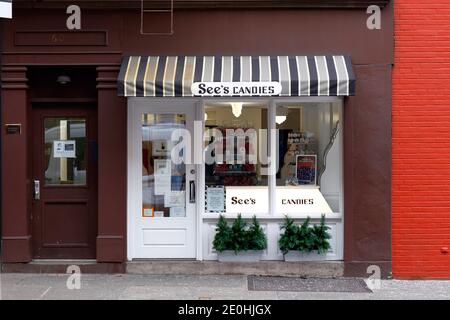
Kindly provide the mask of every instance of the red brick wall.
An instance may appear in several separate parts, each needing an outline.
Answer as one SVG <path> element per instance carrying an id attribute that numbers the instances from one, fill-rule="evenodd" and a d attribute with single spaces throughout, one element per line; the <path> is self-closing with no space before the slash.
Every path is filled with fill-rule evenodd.
<path id="1" fill-rule="evenodd" d="M 395 63 L 393 75 L 393 118 L 392 215 L 393 275 L 397 278 L 450 278 L 450 254 L 445 252 L 450 246 L 450 2 L 446 0 L 395 0 Z"/>

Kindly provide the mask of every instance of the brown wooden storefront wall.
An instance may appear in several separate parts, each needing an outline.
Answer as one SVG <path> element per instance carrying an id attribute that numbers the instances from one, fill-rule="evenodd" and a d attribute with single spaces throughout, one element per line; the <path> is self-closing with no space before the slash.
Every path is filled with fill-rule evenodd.
<path id="1" fill-rule="evenodd" d="M 175 12 L 175 34 L 171 36 L 139 36 L 140 21 L 138 10 L 84 10 L 82 14 L 82 31 L 71 32 L 66 38 L 65 21 L 65 10 L 41 9 L 17 9 L 14 20 L 4 22 L 2 86 L 3 123 L 23 123 L 24 134 L 16 136 L 2 136 L 3 142 L 3 262 L 29 262 L 32 256 L 30 244 L 30 174 L 28 156 L 27 122 L 30 106 L 27 70 L 33 66 L 64 65 L 95 66 L 97 73 L 97 92 L 99 155 L 99 172 L 97 260 L 101 262 L 120 262 L 125 260 L 126 236 L 126 99 L 117 97 L 116 80 L 122 55 L 289 55 L 348 54 L 352 56 L 357 79 L 356 96 L 345 100 L 345 153 L 345 220 L 345 244 L 344 251 L 347 273 L 364 274 L 367 264 L 379 264 L 386 273 L 390 271 L 391 250 L 390 229 L 391 97 L 391 73 L 393 50 L 392 7 L 389 3 L 382 11 L 382 30 L 370 31 L 365 26 L 367 15 L 364 9 L 346 10 L 202 10 L 184 10 Z"/>

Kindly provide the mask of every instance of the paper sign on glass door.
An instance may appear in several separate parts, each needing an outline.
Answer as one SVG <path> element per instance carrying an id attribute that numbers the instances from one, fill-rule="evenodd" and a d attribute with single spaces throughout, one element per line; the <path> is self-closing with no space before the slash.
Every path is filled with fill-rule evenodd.
<path id="1" fill-rule="evenodd" d="M 56 158 L 76 158 L 76 144 L 75 140 L 56 140 L 54 141 L 53 142 L 53 157 Z"/>
<path id="2" fill-rule="evenodd" d="M 171 191 L 171 160 L 165 159 L 154 159 L 154 195 L 164 195 Z"/>
<path id="3" fill-rule="evenodd" d="M 186 202 L 186 198 L 185 191 L 170 191 L 164 195 L 164 207 L 184 207 Z"/>
<path id="4" fill-rule="evenodd" d="M 170 217 L 184 217 L 186 216 L 186 212 L 184 207 L 171 207 L 170 210 Z"/>

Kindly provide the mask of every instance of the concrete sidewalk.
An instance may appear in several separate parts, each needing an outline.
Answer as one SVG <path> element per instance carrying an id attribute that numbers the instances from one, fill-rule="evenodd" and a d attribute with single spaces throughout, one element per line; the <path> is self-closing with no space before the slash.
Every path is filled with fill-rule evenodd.
<path id="1" fill-rule="evenodd" d="M 381 288 L 372 292 L 303 292 L 281 291 L 248 291 L 248 278 L 244 276 L 174 276 L 138 275 L 81 275 L 81 289 L 67 289 L 67 281 L 70 275 L 28 274 L 1 274 L 1 298 L 6 300 L 15 299 L 143 299 L 205 300 L 224 299 L 240 300 L 251 299 L 300 299 L 304 300 L 313 299 L 450 299 L 450 281 L 409 281 L 387 280 L 381 281 Z M 76 281 L 71 283 L 76 285 Z"/>

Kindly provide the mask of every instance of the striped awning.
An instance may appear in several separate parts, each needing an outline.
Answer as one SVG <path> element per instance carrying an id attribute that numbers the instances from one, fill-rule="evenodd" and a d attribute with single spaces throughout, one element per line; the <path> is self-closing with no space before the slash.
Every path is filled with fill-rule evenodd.
<path id="1" fill-rule="evenodd" d="M 210 96 L 351 96 L 355 94 L 355 77 L 352 67 L 350 57 L 339 55 L 331 56 L 132 56 L 124 58 L 118 80 L 118 95 L 129 97 L 165 97 Z M 199 92 L 198 87 L 205 88 L 210 87 L 210 90 Z"/>

